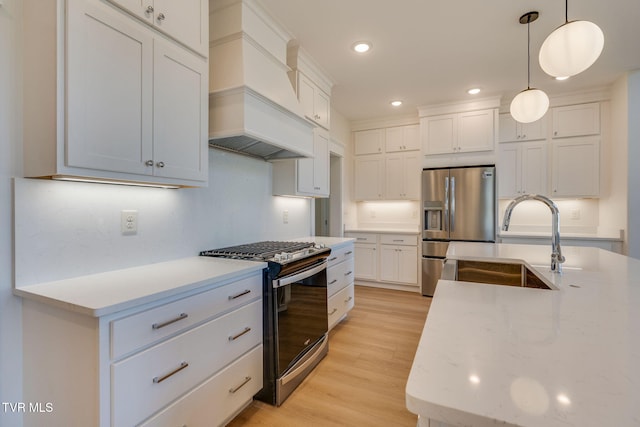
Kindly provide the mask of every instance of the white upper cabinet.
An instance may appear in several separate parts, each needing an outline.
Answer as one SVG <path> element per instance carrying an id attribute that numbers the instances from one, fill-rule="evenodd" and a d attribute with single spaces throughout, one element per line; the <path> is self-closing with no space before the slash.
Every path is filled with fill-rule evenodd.
<path id="1" fill-rule="evenodd" d="M 405 151 L 420 150 L 419 129 L 419 125 L 409 125 L 405 126 L 400 126 L 388 128 L 385 129 L 385 151 L 388 153 Z"/>
<path id="2" fill-rule="evenodd" d="M 148 24 L 202 55 L 207 57 L 209 44 L 208 13 L 208 0 L 182 0 L 178 1 L 170 0 L 107 0 L 117 5 Z"/>
<path id="3" fill-rule="evenodd" d="M 273 166 L 273 195 L 295 196 L 328 197 L 330 193 L 330 177 L 329 179 L 330 168 L 329 133 L 325 130 L 319 127 L 314 129 L 314 158 L 276 160 L 272 162 Z"/>
<path id="4" fill-rule="evenodd" d="M 600 134 L 600 109 L 599 103 L 591 103 L 587 104 L 581 104 L 552 108 L 553 126 L 553 138 L 557 138 L 581 136 L 596 135 Z"/>
<path id="5" fill-rule="evenodd" d="M 600 142 L 599 137 L 587 137 L 585 138 L 572 138 L 553 140 L 552 145 L 552 197 L 599 197 L 600 159 Z"/>
<path id="6" fill-rule="evenodd" d="M 545 140 L 547 137 L 547 121 L 548 117 L 546 115 L 542 118 L 532 123 L 522 123 L 518 122 L 512 117 L 510 113 L 504 113 L 499 115 L 499 134 L 498 138 L 499 142 L 531 141 L 534 140 Z"/>
<path id="7" fill-rule="evenodd" d="M 495 109 L 488 109 L 433 116 L 421 117 L 420 122 L 423 150 L 425 155 L 444 154 L 485 151 L 490 151 L 494 149 L 495 137 Z"/>
<path id="8" fill-rule="evenodd" d="M 323 128 L 329 129 L 330 123 L 330 97 L 318 86 L 310 79 L 302 73 L 298 71 L 298 98 L 303 109 L 305 116 Z"/>
<path id="9" fill-rule="evenodd" d="M 376 200 L 384 199 L 384 171 L 385 169 L 383 156 L 373 155 L 366 155 L 364 156 L 357 156 L 355 160 L 355 198 L 357 201 Z"/>
<path id="10" fill-rule="evenodd" d="M 25 101 L 24 174 L 29 177 L 58 177 L 71 176 L 87 179 L 113 180 L 156 184 L 198 186 L 206 183 L 208 176 L 207 119 L 208 109 L 208 73 L 207 58 L 197 55 L 160 35 L 144 24 L 118 9 L 97 0 L 59 0 L 55 7 L 66 10 L 66 17 L 61 16 L 57 25 L 63 32 L 56 31 L 56 26 L 39 26 L 41 17 L 50 17 L 53 7 L 48 8 L 34 0 L 26 0 L 37 7 L 26 4 L 30 11 L 25 17 L 27 63 Z M 66 40 L 66 51 L 56 50 L 59 35 Z M 54 70 L 51 78 L 43 79 L 38 70 Z M 43 122 L 42 117 L 56 117 Z"/>
<path id="11" fill-rule="evenodd" d="M 384 189 L 385 199 L 390 200 L 420 200 L 421 157 L 420 152 L 416 151 L 403 153 L 395 153 L 387 155 L 385 159 L 385 182 Z"/>
<path id="12" fill-rule="evenodd" d="M 498 167 L 498 193 L 500 198 L 514 198 L 523 194 L 536 194 L 547 195 L 547 167 L 548 159 L 546 141 L 539 142 L 535 142 L 512 143 L 501 144 L 499 148 Z"/>
<path id="13" fill-rule="evenodd" d="M 385 141 L 385 129 L 373 129 L 371 130 L 367 130 L 354 132 L 354 148 L 355 146 L 354 155 L 378 154 L 382 153 Z"/>

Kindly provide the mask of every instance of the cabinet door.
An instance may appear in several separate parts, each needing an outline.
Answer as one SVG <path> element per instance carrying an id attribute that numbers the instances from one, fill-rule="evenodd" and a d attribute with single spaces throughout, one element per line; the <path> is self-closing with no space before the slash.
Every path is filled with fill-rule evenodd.
<path id="1" fill-rule="evenodd" d="M 145 165 L 145 161 L 152 159 L 152 122 L 153 42 L 151 33 L 124 15 L 98 2 L 70 0 L 68 5 L 66 91 L 67 113 L 66 164 L 70 166 L 138 174 L 151 174 L 153 169 Z"/>
<path id="2" fill-rule="evenodd" d="M 406 126 L 401 126 L 386 128 L 385 149 L 386 153 L 414 150 L 420 150 L 419 131 L 419 125 L 408 125 Z"/>
<path id="3" fill-rule="evenodd" d="M 494 149 L 494 110 L 482 110 L 480 111 L 475 111 L 460 113 L 458 118 L 457 151 L 462 152 L 489 151 Z"/>
<path id="4" fill-rule="evenodd" d="M 396 246 L 388 245 L 380 245 L 380 280 L 386 281 L 397 282 L 399 275 L 399 253 L 400 249 Z"/>
<path id="5" fill-rule="evenodd" d="M 306 117 L 310 119 L 315 121 L 314 116 L 314 104 L 315 88 L 315 84 L 310 80 L 303 74 L 298 72 L 298 98 L 303 111 Z"/>
<path id="6" fill-rule="evenodd" d="M 384 129 L 374 129 L 370 130 L 354 132 L 354 146 L 355 148 L 354 155 L 360 155 L 382 153 L 382 149 L 384 144 L 384 138 L 385 136 Z"/>
<path id="7" fill-rule="evenodd" d="M 206 60 L 162 40 L 156 38 L 154 53 L 154 149 L 155 175 L 159 176 L 195 180 L 206 180 L 208 172 L 207 165 L 207 131 L 208 99 L 207 95 L 208 71 Z"/>
<path id="8" fill-rule="evenodd" d="M 382 156 L 372 155 L 368 156 L 357 156 L 355 162 L 355 196 L 356 200 L 378 200 L 383 198 L 383 181 L 384 161 Z"/>
<path id="9" fill-rule="evenodd" d="M 204 0 L 182 0 L 178 2 L 170 0 L 108 0 L 131 13 L 148 24 L 165 33 L 176 40 L 205 56 L 208 56 L 208 2 Z"/>
<path id="10" fill-rule="evenodd" d="M 498 154 L 498 168 L 497 172 L 498 178 L 498 190 L 499 198 L 514 198 L 520 195 L 521 187 L 521 155 L 520 144 L 516 143 L 505 143 L 500 144 Z"/>
<path id="11" fill-rule="evenodd" d="M 314 195 L 329 195 L 329 137 L 326 131 L 316 128 L 314 131 L 314 158 L 297 159 L 297 186 L 298 192 Z"/>
<path id="12" fill-rule="evenodd" d="M 398 253 L 398 281 L 404 283 L 413 284 L 417 284 L 418 264 L 417 247 L 400 247 Z"/>
<path id="13" fill-rule="evenodd" d="M 330 123 L 330 97 L 325 93 L 317 87 L 316 88 L 314 99 L 314 112 L 315 122 L 326 129 L 329 129 Z"/>
<path id="14" fill-rule="evenodd" d="M 421 118 L 420 129 L 424 155 L 452 153 L 457 149 L 457 140 L 458 118 L 456 114 L 443 115 Z"/>
<path id="15" fill-rule="evenodd" d="M 377 265 L 378 261 L 376 245 L 372 244 L 354 244 L 355 258 L 355 276 L 357 279 L 370 280 L 377 280 Z"/>
<path id="16" fill-rule="evenodd" d="M 530 193 L 543 195 L 547 195 L 547 166 L 548 160 L 546 142 L 538 143 L 534 142 L 524 143 L 521 148 L 522 152 L 521 173 L 521 194 L 525 194 Z"/>
<path id="17" fill-rule="evenodd" d="M 553 138 L 578 136 L 595 135 L 600 134 L 600 111 L 598 103 L 585 104 L 575 105 L 553 108 L 552 112 L 553 118 Z"/>
<path id="18" fill-rule="evenodd" d="M 599 193 L 599 138 L 572 138 L 565 140 L 554 140 L 552 147 L 552 197 L 597 197 Z"/>
<path id="19" fill-rule="evenodd" d="M 394 155 L 388 155 L 385 160 L 385 199 L 395 200 L 404 199 L 405 197 L 405 187 L 404 183 L 405 179 L 404 162 L 404 158 L 402 154 L 396 154 Z"/>
<path id="20" fill-rule="evenodd" d="M 510 113 L 504 113 L 499 115 L 499 134 L 498 136 L 499 142 L 509 142 L 522 141 L 541 140 L 546 139 L 546 124 L 548 119 L 546 115 L 541 119 L 531 123 L 519 123 L 512 117 Z"/>
<path id="21" fill-rule="evenodd" d="M 519 129 L 518 122 L 512 117 L 510 113 L 504 113 L 499 115 L 499 131 L 498 138 L 499 142 L 511 142 L 519 140 Z"/>

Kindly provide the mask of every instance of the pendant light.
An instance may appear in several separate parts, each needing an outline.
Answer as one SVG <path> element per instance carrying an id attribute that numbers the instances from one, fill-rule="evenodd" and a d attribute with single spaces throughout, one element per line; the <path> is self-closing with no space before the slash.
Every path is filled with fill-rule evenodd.
<path id="1" fill-rule="evenodd" d="M 604 45 L 604 36 L 602 30 L 592 22 L 579 20 L 568 22 L 568 0 L 565 0 L 565 23 L 553 31 L 542 44 L 539 55 L 540 67 L 548 74 L 555 77 L 569 77 L 580 73 L 588 68 L 597 60 L 601 53 Z"/>
<path id="2" fill-rule="evenodd" d="M 548 109 L 549 105 L 549 99 L 544 91 L 530 87 L 530 23 L 535 21 L 540 14 L 535 11 L 531 11 L 521 16 L 518 21 L 522 24 L 527 24 L 528 45 L 527 52 L 527 65 L 528 75 L 527 88 L 519 93 L 512 101 L 510 107 L 510 113 L 515 120 L 522 123 L 530 123 L 542 118 Z"/>

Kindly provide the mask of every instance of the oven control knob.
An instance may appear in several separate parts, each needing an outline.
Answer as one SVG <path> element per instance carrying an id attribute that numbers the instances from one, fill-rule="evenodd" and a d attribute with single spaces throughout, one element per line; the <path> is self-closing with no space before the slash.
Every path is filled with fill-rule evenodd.
<path id="1" fill-rule="evenodd" d="M 274 256 L 274 261 L 279 262 L 283 259 L 282 258 L 281 254 L 277 253 Z"/>
<path id="2" fill-rule="evenodd" d="M 326 247 L 326 245 L 322 243 L 316 243 L 314 246 L 315 249 L 322 249 Z"/>

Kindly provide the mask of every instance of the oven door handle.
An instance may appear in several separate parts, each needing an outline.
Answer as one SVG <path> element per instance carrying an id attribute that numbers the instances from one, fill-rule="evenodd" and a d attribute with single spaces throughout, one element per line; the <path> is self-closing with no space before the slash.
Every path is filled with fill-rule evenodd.
<path id="1" fill-rule="evenodd" d="M 323 262 L 313 267 L 292 275 L 284 277 L 273 282 L 273 287 L 277 288 L 288 285 L 312 276 L 325 269 L 326 269 L 326 261 Z"/>

